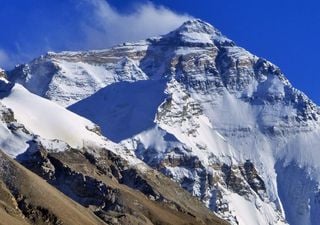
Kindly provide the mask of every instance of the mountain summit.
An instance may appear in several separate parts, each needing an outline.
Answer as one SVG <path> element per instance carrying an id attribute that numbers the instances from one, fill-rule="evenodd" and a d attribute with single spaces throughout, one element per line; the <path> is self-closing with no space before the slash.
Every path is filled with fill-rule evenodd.
<path id="1" fill-rule="evenodd" d="M 100 133 L 107 138 L 108 146 L 116 154 L 136 162 L 144 163 L 175 181 L 182 187 L 203 202 L 207 207 L 232 224 L 259 225 L 279 225 L 283 224 L 300 225 L 317 225 L 320 211 L 319 191 L 320 173 L 319 152 L 318 148 L 320 137 L 319 107 L 310 100 L 305 94 L 294 88 L 278 67 L 263 58 L 254 55 L 234 43 L 209 24 L 197 19 L 188 21 L 175 30 L 162 36 L 151 38 L 134 43 L 124 43 L 109 49 L 79 52 L 48 53 L 24 65 L 20 65 L 8 73 L 8 79 L 17 86 L 22 85 L 32 93 L 48 99 L 98 125 L 101 129 Z M 5 98 L 2 102 L 11 103 Z M 68 144 L 68 139 L 63 140 Z M 17 121 L 23 123 L 22 119 Z"/>
<path id="2" fill-rule="evenodd" d="M 211 25 L 199 19 L 193 19 L 195 20 L 191 20 L 187 21 L 179 27 L 179 28 L 165 36 L 168 38 L 175 39 L 172 41 L 176 41 L 179 40 L 184 43 L 187 44 L 198 44 L 199 46 L 204 45 L 202 46 L 209 45 L 213 46 L 215 41 L 219 43 L 224 42 L 232 43 L 232 41 L 228 39 L 224 36 L 221 33 L 221 32 L 216 29 Z"/>

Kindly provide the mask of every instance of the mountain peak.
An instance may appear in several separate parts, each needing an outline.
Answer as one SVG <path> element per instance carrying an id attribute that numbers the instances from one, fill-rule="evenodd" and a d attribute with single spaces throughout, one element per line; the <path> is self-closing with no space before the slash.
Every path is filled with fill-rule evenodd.
<path id="1" fill-rule="evenodd" d="M 215 28 L 211 25 L 210 24 L 199 19 L 192 19 L 185 22 L 178 28 L 174 31 L 170 33 L 166 36 L 170 38 L 178 39 L 184 43 L 195 45 L 208 46 L 214 45 L 214 43 L 227 43 L 232 44 L 233 42 L 224 36 L 219 30 Z"/>
<path id="2" fill-rule="evenodd" d="M 199 19 L 192 19 L 183 23 L 178 29 L 180 31 L 187 32 L 191 32 L 204 33 L 211 34 L 217 31 L 213 26 L 208 23 L 203 21 Z"/>

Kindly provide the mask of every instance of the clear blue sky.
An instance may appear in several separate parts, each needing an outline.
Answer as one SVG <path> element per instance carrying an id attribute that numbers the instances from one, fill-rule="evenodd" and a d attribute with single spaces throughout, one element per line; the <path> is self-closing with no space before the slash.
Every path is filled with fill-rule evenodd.
<path id="1" fill-rule="evenodd" d="M 303 91 L 315 101 L 320 104 L 320 76 L 318 66 L 320 47 L 320 1 L 314 0 L 303 1 L 293 0 L 271 0 L 267 1 L 241 0 L 153 0 L 156 10 L 160 4 L 178 14 L 187 14 L 204 20 L 212 24 L 240 46 L 244 47 L 256 55 L 266 58 L 280 67 L 295 87 Z M 101 35 L 101 27 L 97 25 L 103 22 L 104 17 L 100 15 L 100 11 L 88 3 L 90 0 L 2 0 L 0 11 L 0 25 L 1 29 L 0 44 L 0 63 L 5 64 L 0 66 L 8 68 L 12 67 L 14 63 L 22 63 L 48 50 L 60 51 L 65 50 L 75 50 L 107 47 L 119 41 L 131 38 L 125 30 L 128 24 L 122 25 L 122 30 L 113 28 L 114 22 L 103 27 L 105 35 Z M 108 2 L 114 11 L 122 15 L 137 13 L 141 4 L 146 4 L 147 0 L 109 0 Z M 88 37 L 89 33 L 96 33 L 99 35 Z M 96 10 L 94 20 L 92 14 L 92 10 Z M 113 33 L 113 39 L 107 39 Z M 96 29 L 88 29 L 96 25 Z M 101 20 L 96 20 L 98 15 Z M 101 0 L 93 0 L 97 3 Z"/>

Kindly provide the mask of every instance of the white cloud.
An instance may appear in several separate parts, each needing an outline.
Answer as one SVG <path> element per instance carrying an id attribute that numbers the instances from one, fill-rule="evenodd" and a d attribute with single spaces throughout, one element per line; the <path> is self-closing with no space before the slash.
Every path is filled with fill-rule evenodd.
<path id="1" fill-rule="evenodd" d="M 86 36 L 86 45 L 90 48 L 104 48 L 108 46 L 127 41 L 135 41 L 162 34 L 165 34 L 175 29 L 187 20 L 191 18 L 190 16 L 178 14 L 162 6 L 156 6 L 151 3 L 141 4 L 132 9 L 131 13 L 125 14 L 119 12 L 108 4 L 107 1 L 101 0 L 83 0 L 92 5 L 93 8 L 91 17 L 83 23 L 83 30 Z"/>
<path id="2" fill-rule="evenodd" d="M 10 65 L 10 58 L 6 52 L 4 50 L 0 49 L 0 68 L 5 68 L 9 63 Z"/>
<path id="3" fill-rule="evenodd" d="M 0 48 L 0 66 L 10 70 L 15 64 L 21 63 L 25 63 L 40 55 L 48 51 L 62 51 L 69 50 L 73 51 L 84 50 L 108 48 L 116 44 L 128 41 L 136 41 L 150 37 L 167 33 L 179 27 L 182 23 L 191 18 L 189 15 L 176 13 L 169 9 L 162 6 L 155 5 L 150 2 L 136 5 L 129 9 L 124 13 L 120 12 L 114 8 L 105 0 L 80 0 L 76 1 L 65 1 L 61 10 L 61 14 L 70 16 L 69 21 L 66 21 L 66 17 L 51 18 L 49 13 L 33 14 L 28 15 L 26 18 L 31 21 L 36 20 L 45 21 L 34 28 L 28 23 L 22 25 L 18 24 L 13 24 L 19 35 L 14 36 L 6 48 Z M 51 9 L 41 8 L 44 12 Z M 28 33 L 30 29 L 34 29 L 33 33 Z M 60 6 L 58 3 L 56 7 Z"/>

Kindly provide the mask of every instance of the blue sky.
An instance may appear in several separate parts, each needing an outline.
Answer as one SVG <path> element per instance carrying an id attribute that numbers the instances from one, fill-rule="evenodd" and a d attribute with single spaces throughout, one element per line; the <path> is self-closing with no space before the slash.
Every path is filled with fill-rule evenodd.
<path id="1" fill-rule="evenodd" d="M 165 33 L 177 26 L 190 16 L 202 19 L 212 24 L 240 46 L 244 47 L 255 54 L 271 61 L 280 67 L 295 87 L 302 90 L 316 102 L 320 103 L 319 87 L 320 81 L 318 66 L 320 47 L 320 2 L 316 0 L 303 1 L 275 0 L 264 1 L 242 0 L 156 0 L 152 1 L 142 0 L 73 0 L 1 0 L 0 15 L 1 34 L 0 39 L 0 67 L 11 68 L 17 63 L 26 62 L 47 51 L 77 50 L 105 48 L 126 40 L 136 40 L 150 36 Z"/>

